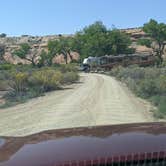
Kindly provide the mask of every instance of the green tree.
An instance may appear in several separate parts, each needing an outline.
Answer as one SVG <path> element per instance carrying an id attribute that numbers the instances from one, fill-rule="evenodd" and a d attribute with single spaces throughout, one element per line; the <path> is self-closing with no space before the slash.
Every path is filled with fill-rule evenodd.
<path id="1" fill-rule="evenodd" d="M 164 48 L 166 43 L 165 44 L 166 38 L 166 24 L 162 23 L 158 23 L 158 22 L 152 19 L 148 22 L 149 23 L 144 24 L 143 28 L 144 32 L 145 32 L 151 37 L 152 41 L 154 41 L 156 43 L 157 47 L 152 47 L 154 51 L 158 57 L 160 61 L 161 64 L 163 62 L 163 60 L 162 56 L 164 52 Z"/>
<path id="2" fill-rule="evenodd" d="M 28 43 L 22 43 L 21 45 L 20 43 L 20 48 L 16 50 L 14 50 L 13 54 L 23 59 L 25 59 L 31 62 L 33 66 L 36 66 L 36 64 L 35 60 L 37 56 L 37 52 L 34 48 L 33 50 Z"/>
<path id="3" fill-rule="evenodd" d="M 68 63 L 68 59 L 67 59 L 69 54 L 70 57 L 72 61 L 71 51 L 72 49 L 72 38 L 68 38 L 60 37 L 60 39 L 57 46 L 58 53 L 63 55 L 65 60 L 66 64 Z"/>
<path id="4" fill-rule="evenodd" d="M 79 53 L 82 57 L 82 58 L 90 56 L 101 56 L 105 54 L 105 42 L 107 31 L 106 27 L 102 24 L 104 23 L 98 21 L 91 25 L 87 27 L 86 27 L 81 31 L 76 33 L 76 35 L 74 41 L 74 46 L 75 50 L 79 52 Z"/>
<path id="5" fill-rule="evenodd" d="M 68 63 L 68 58 L 67 60 L 68 54 L 72 60 L 71 51 L 73 48 L 73 42 L 72 38 L 69 37 L 67 38 L 62 37 L 61 35 L 59 40 L 49 41 L 48 44 L 48 57 L 50 60 L 51 62 L 52 60 L 52 59 L 55 55 L 62 54 L 64 57 L 66 64 Z"/>
<path id="6" fill-rule="evenodd" d="M 113 30 L 107 32 L 107 42 L 105 43 L 106 45 L 106 53 L 108 54 L 110 53 L 116 56 L 116 55 L 123 54 L 128 54 L 133 53 L 136 51 L 132 48 L 129 48 L 130 44 L 131 46 L 131 41 L 129 37 L 126 33 L 122 32 L 121 31 L 117 29 L 113 29 Z M 107 47 L 108 44 L 108 49 Z"/>
<path id="7" fill-rule="evenodd" d="M 130 38 L 124 33 L 119 30 L 115 29 L 111 30 L 107 30 L 107 29 L 103 24 L 102 22 L 98 21 L 93 24 L 87 27 L 86 27 L 81 31 L 76 33 L 74 40 L 74 49 L 80 54 L 82 59 L 89 56 L 101 56 L 113 54 L 116 55 L 124 53 L 133 53 L 134 51 L 134 49 L 129 48 L 129 47 L 131 43 Z"/>
<path id="8" fill-rule="evenodd" d="M 48 53 L 44 50 L 42 50 L 39 56 L 40 56 L 39 60 L 37 64 L 38 67 L 41 67 L 45 65 L 48 65 Z"/>
<path id="9" fill-rule="evenodd" d="M 13 54 L 16 55 L 21 58 L 26 58 L 26 56 L 29 52 L 30 51 L 30 47 L 29 44 L 25 43 L 21 43 L 23 44 L 20 44 L 20 48 L 15 50 L 14 50 Z"/>
<path id="10" fill-rule="evenodd" d="M 45 59 L 47 64 L 47 65 L 51 66 L 52 64 L 52 59 L 55 58 L 53 57 L 57 55 L 58 51 L 58 47 L 59 43 L 58 40 L 52 40 L 48 41 L 48 43 L 47 48 L 48 46 L 48 52 L 46 56 L 48 58 Z"/>

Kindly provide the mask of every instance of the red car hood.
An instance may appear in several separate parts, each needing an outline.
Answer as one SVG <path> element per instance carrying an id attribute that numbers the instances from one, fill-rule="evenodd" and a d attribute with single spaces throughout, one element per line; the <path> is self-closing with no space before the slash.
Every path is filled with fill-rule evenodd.
<path id="1" fill-rule="evenodd" d="M 0 166 L 51 166 L 68 164 L 75 165 L 87 165 L 94 164 L 98 162 L 103 163 L 101 162 L 120 160 L 128 160 L 131 158 L 136 158 L 140 155 L 148 155 L 151 157 L 157 155 L 166 155 L 166 123 L 142 123 L 140 124 L 130 124 L 118 125 L 102 126 L 86 127 L 66 129 L 51 130 L 28 136 L 24 137 L 0 137 Z"/>

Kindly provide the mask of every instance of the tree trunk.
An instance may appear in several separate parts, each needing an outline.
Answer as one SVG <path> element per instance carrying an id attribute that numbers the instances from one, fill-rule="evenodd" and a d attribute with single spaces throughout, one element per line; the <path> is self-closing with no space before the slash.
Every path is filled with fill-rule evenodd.
<path id="1" fill-rule="evenodd" d="M 67 64 L 68 63 L 67 60 L 67 52 L 66 51 L 62 51 L 63 57 L 64 55 L 65 63 Z"/>
<path id="2" fill-rule="evenodd" d="M 36 65 L 37 64 L 33 61 L 35 60 L 32 60 L 32 64 L 34 68 Z"/>
<path id="3" fill-rule="evenodd" d="M 31 62 L 33 66 L 36 66 L 36 64 L 34 60 L 34 56 L 32 59 L 26 58 L 25 59 Z"/>
<path id="4" fill-rule="evenodd" d="M 164 46 L 166 45 L 159 43 L 159 48 L 157 57 L 158 56 L 160 61 L 160 65 L 163 61 L 162 54 L 163 56 Z"/>
<path id="5" fill-rule="evenodd" d="M 68 63 L 67 60 L 67 54 L 64 56 L 65 58 L 66 65 Z"/>
<path id="6" fill-rule="evenodd" d="M 68 53 L 71 60 L 72 62 L 73 58 L 71 54 L 70 55 L 70 50 Z"/>

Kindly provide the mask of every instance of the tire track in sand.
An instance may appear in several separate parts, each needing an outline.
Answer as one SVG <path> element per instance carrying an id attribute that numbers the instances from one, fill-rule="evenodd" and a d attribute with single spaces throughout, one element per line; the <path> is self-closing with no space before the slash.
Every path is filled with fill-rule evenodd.
<path id="1" fill-rule="evenodd" d="M 147 102 L 135 96 L 124 86 L 119 82 L 113 78 L 108 76 L 97 74 L 81 74 L 81 83 L 73 84 L 69 89 L 48 93 L 44 96 L 30 100 L 26 103 L 20 104 L 16 106 L 10 108 L 4 109 L 0 109 L 0 135 L 7 136 L 22 136 L 27 135 L 45 130 L 60 128 L 76 127 L 85 126 L 100 125 L 115 124 L 124 123 L 145 122 L 149 122 L 154 121 L 152 114 L 149 110 L 151 109 L 151 105 Z"/>

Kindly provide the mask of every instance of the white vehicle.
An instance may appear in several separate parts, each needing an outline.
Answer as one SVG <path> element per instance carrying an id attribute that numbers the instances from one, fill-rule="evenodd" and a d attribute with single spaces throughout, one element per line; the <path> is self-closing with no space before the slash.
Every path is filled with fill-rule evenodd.
<path id="1" fill-rule="evenodd" d="M 83 71 L 88 72 L 94 68 L 96 68 L 96 67 L 99 63 L 99 58 L 97 57 L 87 57 L 89 58 L 85 58 L 83 61 Z"/>

